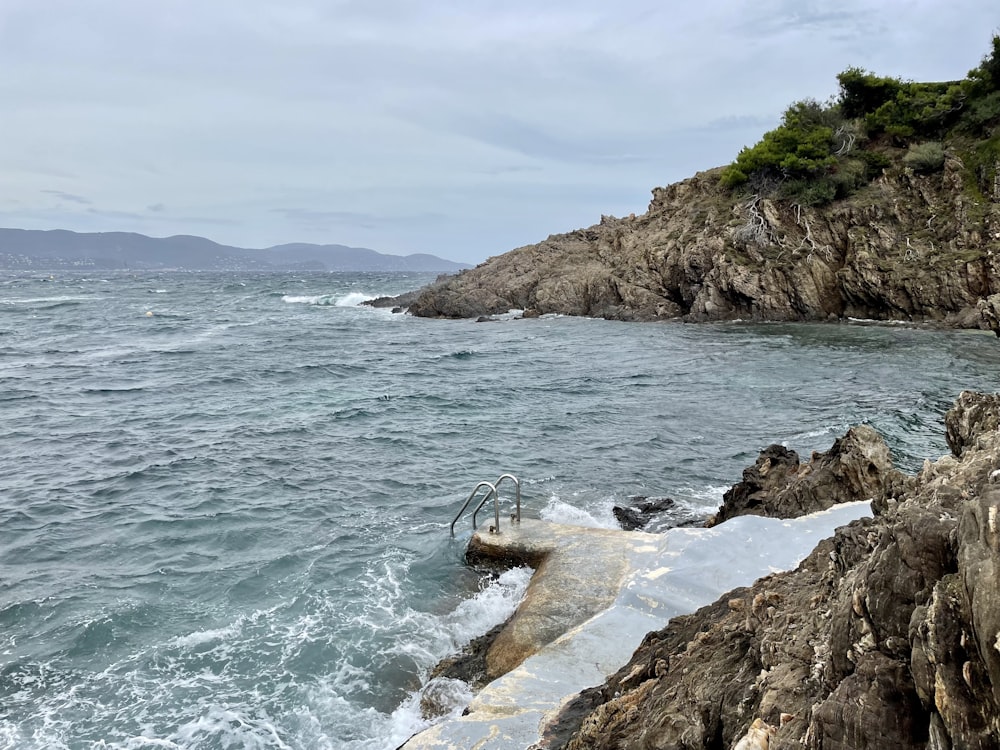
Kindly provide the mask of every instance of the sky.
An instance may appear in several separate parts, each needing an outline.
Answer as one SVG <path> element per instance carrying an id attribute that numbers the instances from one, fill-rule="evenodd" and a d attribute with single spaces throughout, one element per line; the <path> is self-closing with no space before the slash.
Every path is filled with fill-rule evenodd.
<path id="1" fill-rule="evenodd" d="M 675 2 L 660 0 L 532 0 L 0 0 L 0 227 L 86 231 L 132 231 L 154 236 L 193 234 L 240 247 L 264 247 L 290 242 L 346 244 L 400 255 L 421 252 L 472 264 L 554 234 L 596 224 L 602 216 L 645 212 L 652 189 L 730 161 L 777 124 L 786 106 L 805 97 L 825 100 L 837 93 L 836 73 L 852 66 L 909 80 L 958 80 L 981 61 L 1000 25 L 997 0 L 783 0 Z"/>

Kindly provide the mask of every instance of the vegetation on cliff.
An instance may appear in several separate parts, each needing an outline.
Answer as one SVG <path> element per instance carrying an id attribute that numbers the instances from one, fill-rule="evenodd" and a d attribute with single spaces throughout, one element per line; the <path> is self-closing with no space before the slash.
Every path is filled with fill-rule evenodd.
<path id="1" fill-rule="evenodd" d="M 1000 36 L 994 36 L 991 53 L 960 82 L 920 83 L 879 76 L 854 66 L 839 74 L 840 95 L 826 104 L 809 99 L 794 103 L 784 114 L 781 124 L 754 146 L 742 149 L 735 161 L 721 173 L 720 181 L 727 187 L 817 206 L 852 194 L 897 161 L 919 173 L 932 173 L 944 168 L 946 142 L 964 155 L 964 183 L 981 197 L 989 192 L 996 177 L 996 164 L 1000 157 L 1000 136 L 996 133 L 1000 117 Z"/>

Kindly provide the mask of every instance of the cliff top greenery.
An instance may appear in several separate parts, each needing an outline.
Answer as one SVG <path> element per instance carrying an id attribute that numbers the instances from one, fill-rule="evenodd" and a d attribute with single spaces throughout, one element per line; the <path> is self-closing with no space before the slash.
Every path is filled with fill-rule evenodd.
<path id="1" fill-rule="evenodd" d="M 723 170 L 720 181 L 724 187 L 777 197 L 808 205 L 820 205 L 852 194 L 888 168 L 898 164 L 922 174 L 941 170 L 949 150 L 961 158 L 966 172 L 966 187 L 982 196 L 995 179 L 1000 161 L 1000 35 L 993 35 L 991 52 L 963 80 L 939 83 L 922 83 L 875 75 L 858 67 L 849 68 L 837 76 L 840 94 L 824 104 L 810 98 L 794 103 L 785 112 L 779 126 L 765 134 L 759 143 L 741 150 L 735 161 Z"/>

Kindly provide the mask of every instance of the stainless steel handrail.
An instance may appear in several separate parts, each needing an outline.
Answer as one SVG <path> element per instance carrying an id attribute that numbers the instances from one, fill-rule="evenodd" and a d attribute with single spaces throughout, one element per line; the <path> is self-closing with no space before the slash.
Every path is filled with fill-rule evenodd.
<path id="1" fill-rule="evenodd" d="M 520 523 L 521 517 L 521 503 L 520 482 L 513 474 L 503 474 L 493 483 L 497 491 L 497 496 L 496 500 L 499 504 L 499 496 L 498 491 L 502 481 L 509 478 L 515 485 L 515 492 L 516 512 L 512 516 L 511 520 L 516 523 Z M 488 495 L 476 508 L 473 513 L 473 528 L 476 529 L 476 520 L 478 513 L 488 500 Z M 498 511 L 495 515 L 498 517 Z M 498 532 L 500 527 L 497 527 Z"/>
<path id="2" fill-rule="evenodd" d="M 499 504 L 496 486 L 489 482 L 481 481 L 475 487 L 452 522 L 450 528 L 451 536 L 454 536 L 454 526 L 464 513 L 473 499 L 477 494 L 481 488 L 486 487 L 490 489 L 480 504 L 479 509 L 489 498 L 491 494 L 494 498 L 495 512 L 495 530 L 499 533 Z M 473 528 L 476 529 L 475 518 L 474 514 L 473 523 Z"/>

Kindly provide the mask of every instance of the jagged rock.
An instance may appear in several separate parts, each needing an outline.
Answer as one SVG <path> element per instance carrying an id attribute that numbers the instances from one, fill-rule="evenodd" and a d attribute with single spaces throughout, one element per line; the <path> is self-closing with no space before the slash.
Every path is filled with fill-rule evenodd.
<path id="1" fill-rule="evenodd" d="M 964 390 L 959 397 L 956 408 L 951 409 L 945 416 L 946 440 L 954 455 L 959 458 L 966 448 L 972 445 L 979 435 L 995 431 L 1000 425 L 1000 394 L 983 394 Z"/>
<path id="2" fill-rule="evenodd" d="M 599 750 L 652 747 L 698 750 L 707 747 L 732 747 L 753 734 L 752 718 L 777 728 L 767 736 L 769 749 L 854 750 L 858 748 L 970 748 L 988 750 L 1000 749 L 1000 491 L 989 477 L 1000 469 L 1000 430 L 981 405 L 996 398 L 964 393 L 946 418 L 949 424 L 963 425 L 960 457 L 947 456 L 927 466 L 894 497 L 882 496 L 876 517 L 853 522 L 821 542 L 796 570 L 769 576 L 690 615 L 674 618 L 664 629 L 648 635 L 630 661 L 602 686 L 585 691 L 569 702 L 546 728 L 540 749 Z"/>
<path id="3" fill-rule="evenodd" d="M 751 203 L 719 187 L 719 170 L 708 171 L 667 187 L 655 189 L 646 214 L 621 218 L 606 216 L 589 228 L 552 236 L 542 242 L 513 250 L 425 288 L 409 309 L 420 316 L 472 318 L 519 309 L 626 320 L 686 319 L 694 322 L 726 319 L 827 320 L 845 317 L 929 321 L 968 326 L 991 325 L 978 304 L 980 299 L 994 300 L 1000 275 L 1000 236 L 987 228 L 1000 225 L 1000 203 L 989 201 L 971 211 L 963 184 L 964 164 L 950 155 L 940 173 L 921 176 L 900 168 L 891 169 L 858 194 L 822 207 L 792 205 L 765 198 Z M 1000 303 L 986 303 L 995 320 L 1000 318 Z"/>
<path id="4" fill-rule="evenodd" d="M 415 290 L 401 295 L 390 297 L 383 296 L 369 300 L 365 300 L 360 304 L 377 308 L 392 308 L 392 312 L 402 311 L 402 309 L 408 307 L 419 295 L 419 290 Z"/>
<path id="5" fill-rule="evenodd" d="M 1000 294 L 994 294 L 980 300 L 977 306 L 980 316 L 986 328 L 993 331 L 997 337 L 1000 337 Z"/>
<path id="6" fill-rule="evenodd" d="M 758 718 L 753 721 L 748 730 L 746 735 L 742 738 L 734 745 L 732 750 L 769 750 L 770 741 L 776 731 L 775 727 L 765 722 Z"/>
<path id="7" fill-rule="evenodd" d="M 797 453 L 780 445 L 772 445 L 762 451 L 754 466 L 743 471 L 743 480 L 724 493 L 723 504 L 708 525 L 714 525 L 737 515 L 753 514 L 784 518 L 792 518 L 828 508 L 835 504 L 881 497 L 891 488 L 903 484 L 903 475 L 894 468 L 885 442 L 874 429 L 863 425 L 852 428 L 825 453 L 815 453 L 807 464 L 801 465 Z"/>

